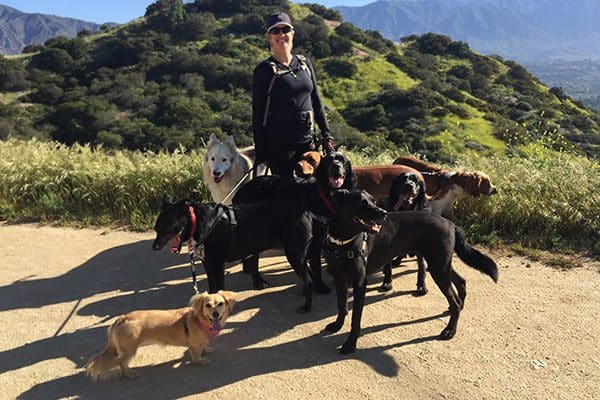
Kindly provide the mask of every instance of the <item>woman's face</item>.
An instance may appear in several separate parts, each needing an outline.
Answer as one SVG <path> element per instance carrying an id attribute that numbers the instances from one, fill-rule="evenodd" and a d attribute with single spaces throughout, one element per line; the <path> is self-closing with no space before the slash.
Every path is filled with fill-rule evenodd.
<path id="1" fill-rule="evenodd" d="M 294 30 L 292 29 L 285 33 L 284 31 L 289 29 L 290 27 L 284 24 L 280 24 L 271 29 L 267 35 L 270 45 L 273 50 L 282 50 L 291 51 L 293 44 Z M 274 33 L 273 31 L 278 32 L 279 33 Z"/>

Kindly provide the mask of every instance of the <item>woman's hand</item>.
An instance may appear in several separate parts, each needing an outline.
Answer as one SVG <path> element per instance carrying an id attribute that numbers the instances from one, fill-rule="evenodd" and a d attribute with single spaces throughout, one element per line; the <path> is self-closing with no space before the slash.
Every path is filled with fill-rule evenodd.
<path id="1" fill-rule="evenodd" d="M 327 154 L 331 153 L 331 152 L 335 151 L 333 138 L 330 136 L 326 136 L 323 140 L 322 144 L 323 148 L 323 151 Z"/>

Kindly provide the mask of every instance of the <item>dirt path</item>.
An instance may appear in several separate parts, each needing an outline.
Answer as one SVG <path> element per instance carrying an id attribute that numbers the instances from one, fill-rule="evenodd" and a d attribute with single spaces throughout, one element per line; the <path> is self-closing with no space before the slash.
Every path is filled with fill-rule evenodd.
<path id="1" fill-rule="evenodd" d="M 381 276 L 372 277 L 357 354 L 344 358 L 335 349 L 348 335 L 349 321 L 338 334 L 328 335 L 321 331 L 335 316 L 335 295 L 317 296 L 313 312 L 302 316 L 293 311 L 302 301 L 293 274 L 282 257 L 262 258 L 262 271 L 272 287 L 264 291 L 250 290 L 250 278 L 236 266 L 228 269 L 227 287 L 239 292 L 240 302 L 223 335 L 216 339 L 212 364 L 204 368 L 181 365 L 182 348 L 152 346 L 142 348 L 133 362 L 142 375 L 136 380 L 93 384 L 80 371 L 88 357 L 104 348 L 105 329 L 112 317 L 132 309 L 181 307 L 192 293 L 186 256 L 151 251 L 152 234 L 94 230 L 78 230 L 22 225 L 14 226 L 0 225 L 1 270 L 0 281 L 0 398 L 44 399 L 75 398 L 95 399 L 174 398 L 239 399 L 489 399 L 593 399 L 600 393 L 600 268 L 597 263 L 587 263 L 584 268 L 562 271 L 516 257 L 494 256 L 500 268 L 499 284 L 456 261 L 455 266 L 468 280 L 468 297 L 455 339 L 447 342 L 434 340 L 446 324 L 445 301 L 429 277 L 430 294 L 419 299 L 412 296 L 416 278 L 414 261 L 395 270 L 394 291 L 386 295 L 376 292 Z"/>

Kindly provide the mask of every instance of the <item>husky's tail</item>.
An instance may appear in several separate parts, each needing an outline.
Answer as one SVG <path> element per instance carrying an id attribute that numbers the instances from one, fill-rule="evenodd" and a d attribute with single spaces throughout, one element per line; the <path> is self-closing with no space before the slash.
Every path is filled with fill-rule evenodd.
<path id="1" fill-rule="evenodd" d="M 115 377 L 120 371 L 119 356 L 118 351 L 111 332 L 114 327 L 121 320 L 117 320 L 112 326 L 108 328 L 108 342 L 105 349 L 100 353 L 92 357 L 85 366 L 85 372 L 93 381 L 110 379 Z"/>
<path id="2" fill-rule="evenodd" d="M 494 282 L 497 282 L 498 278 L 498 269 L 496 263 L 490 258 L 472 247 L 467 243 L 461 230 L 461 229 L 455 226 L 455 252 L 462 261 L 473 268 L 491 277 Z"/>

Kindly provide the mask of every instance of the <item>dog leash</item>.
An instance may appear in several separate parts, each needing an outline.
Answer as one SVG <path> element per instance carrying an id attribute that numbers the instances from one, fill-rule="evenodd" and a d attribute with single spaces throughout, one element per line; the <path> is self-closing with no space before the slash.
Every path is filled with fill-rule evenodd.
<path id="1" fill-rule="evenodd" d="M 227 201 L 232 194 L 238 189 L 250 174 L 254 173 L 253 172 L 257 167 L 257 165 L 254 165 L 237 183 L 218 204 L 221 204 Z"/>
<path id="2" fill-rule="evenodd" d="M 208 228 L 206 232 L 193 246 L 189 247 L 190 253 L 190 267 L 192 275 L 192 282 L 193 288 L 196 294 L 199 293 L 196 268 L 196 259 L 200 260 L 200 264 L 204 264 L 204 259 L 203 255 L 197 255 L 196 253 L 206 239 L 214 229 L 219 219 L 223 214 L 226 209 L 230 222 L 230 226 L 234 227 L 238 224 L 231 209 L 224 205 L 223 202 L 227 201 L 229 198 L 257 168 L 259 164 L 255 164 L 237 183 L 217 205 L 218 210 L 213 224 Z"/>

